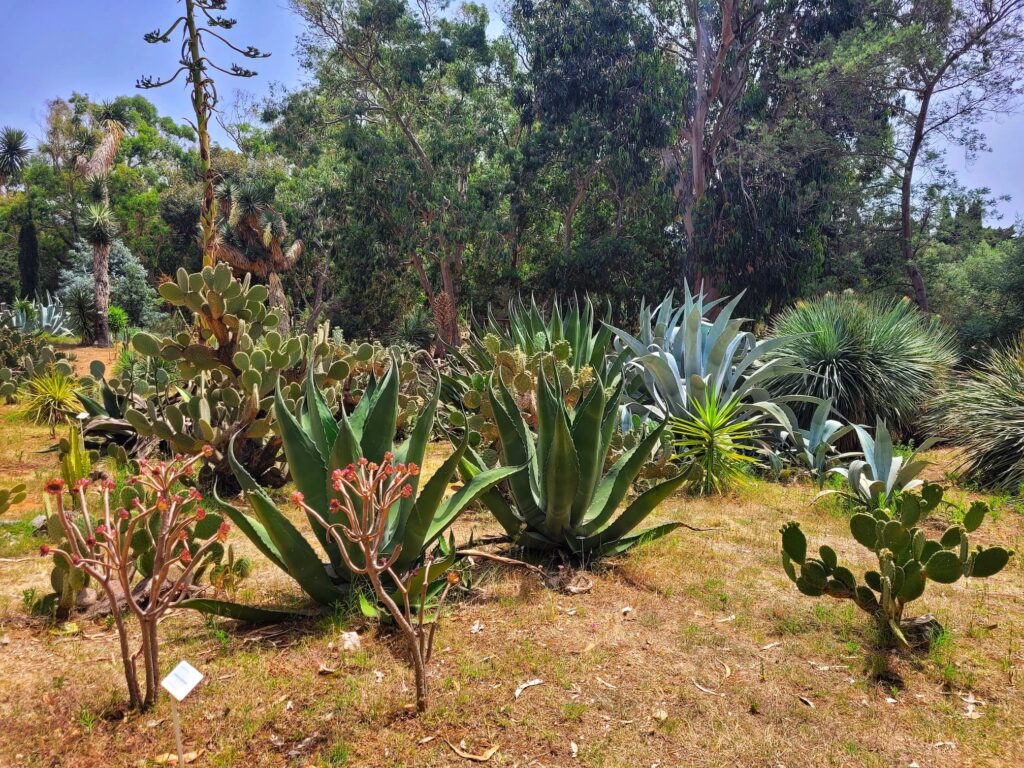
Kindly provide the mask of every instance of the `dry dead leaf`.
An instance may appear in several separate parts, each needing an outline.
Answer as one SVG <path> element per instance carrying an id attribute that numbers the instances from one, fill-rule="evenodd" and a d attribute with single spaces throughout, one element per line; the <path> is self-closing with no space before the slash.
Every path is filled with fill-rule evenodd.
<path id="1" fill-rule="evenodd" d="M 736 620 L 736 614 L 731 615 L 726 617 L 715 619 L 715 623 L 722 623 L 734 621 Z"/>
<path id="2" fill-rule="evenodd" d="M 418 745 L 424 745 L 429 743 L 436 739 L 436 736 L 432 735 L 424 737 L 417 742 Z"/>
<path id="3" fill-rule="evenodd" d="M 495 745 L 489 748 L 480 754 L 474 754 L 467 751 L 463 748 L 466 745 L 462 741 L 458 747 L 447 740 L 446 741 L 449 747 L 459 756 L 465 759 L 477 762 L 487 762 L 497 753 L 499 746 Z"/>
<path id="4" fill-rule="evenodd" d="M 605 687 L 614 690 L 618 687 L 606 681 L 599 676 L 596 676 L 596 681 Z"/>
<path id="5" fill-rule="evenodd" d="M 814 709 L 815 705 L 810 699 L 802 695 L 798 697 L 801 702 L 810 708 Z"/>
<path id="6" fill-rule="evenodd" d="M 570 741 L 570 750 L 572 758 L 577 758 L 578 754 L 578 746 L 575 741 Z"/>
<path id="7" fill-rule="evenodd" d="M 718 696 L 724 696 L 725 694 L 708 688 L 698 683 L 696 679 L 692 679 L 693 683 L 697 689 L 708 694 Z"/>
<path id="8" fill-rule="evenodd" d="M 473 624 L 469 630 L 471 634 L 478 634 L 482 632 L 484 627 L 483 623 L 478 618 Z"/>
<path id="9" fill-rule="evenodd" d="M 514 698 L 518 699 L 526 689 L 543 684 L 544 681 L 540 679 L 533 679 L 522 683 L 515 689 Z"/>
<path id="10" fill-rule="evenodd" d="M 337 670 L 334 668 L 329 667 L 322 663 L 320 663 L 318 670 L 318 675 L 327 676 L 335 674 Z"/>
<path id="11" fill-rule="evenodd" d="M 662 708 L 657 708 L 652 713 L 652 717 L 660 722 L 665 722 L 668 718 L 668 714 L 666 710 Z"/>
<path id="12" fill-rule="evenodd" d="M 175 753 L 163 753 L 153 758 L 153 762 L 159 765 L 177 765 L 179 756 Z M 196 761 L 203 751 L 201 750 L 198 752 L 192 751 L 183 754 L 184 763 L 188 764 Z"/>
<path id="13" fill-rule="evenodd" d="M 771 642 L 761 647 L 761 650 L 764 651 L 780 646 L 782 644 L 779 642 Z"/>

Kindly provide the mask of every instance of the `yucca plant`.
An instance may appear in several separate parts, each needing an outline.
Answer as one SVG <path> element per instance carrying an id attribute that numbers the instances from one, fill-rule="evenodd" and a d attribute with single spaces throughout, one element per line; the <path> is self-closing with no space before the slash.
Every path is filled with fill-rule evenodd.
<path id="1" fill-rule="evenodd" d="M 703 495 L 720 493 L 743 481 L 746 470 L 756 464 L 756 453 L 762 432 L 759 425 L 764 415 L 759 413 L 745 417 L 740 415 L 744 407 L 736 395 L 724 400 L 714 389 L 710 389 L 703 400 L 695 398 L 691 405 L 691 414 L 683 418 L 671 417 L 670 426 L 677 452 L 675 459 L 691 463 L 701 471 L 695 485 Z"/>
<path id="2" fill-rule="evenodd" d="M 500 463 L 509 467 L 526 466 L 526 471 L 508 477 L 508 499 L 496 490 L 485 494 L 480 498 L 518 545 L 538 550 L 562 550 L 587 560 L 624 552 L 638 544 L 663 536 L 681 524 L 673 521 L 634 534 L 634 529 L 686 479 L 682 474 L 657 484 L 630 501 L 621 513 L 616 514 L 665 430 L 664 422 L 605 470 L 613 433 L 617 420 L 621 381 L 607 391 L 600 377 L 575 407 L 567 406 L 557 377 L 542 367 L 536 385 L 537 422 L 534 434 L 511 392 L 499 377 L 493 377 L 491 403 L 500 439 Z M 483 475 L 484 465 L 474 453 L 469 453 L 463 469 L 472 481 Z"/>
<path id="3" fill-rule="evenodd" d="M 929 420 L 931 425 L 963 450 L 964 459 L 960 468 L 970 480 L 986 487 L 1019 494 L 1024 483 L 1024 336 L 1004 348 L 995 350 L 977 367 L 958 374 L 936 400 Z"/>
<path id="4" fill-rule="evenodd" d="M 900 455 L 896 452 L 890 432 L 885 422 L 878 419 L 874 438 L 860 425 L 853 426 L 864 458 L 854 460 L 846 467 L 836 467 L 829 471 L 847 479 L 848 489 L 844 491 L 830 489 L 818 494 L 819 498 L 832 494 L 838 494 L 872 511 L 883 508 L 891 504 L 897 495 L 920 487 L 924 483 L 918 476 L 930 463 L 917 457 L 919 453 L 928 449 L 936 442 L 934 438 L 929 438 L 907 456 Z"/>
<path id="5" fill-rule="evenodd" d="M 902 430 L 913 428 L 924 403 L 938 391 L 957 356 L 954 336 L 935 319 L 922 315 L 909 300 L 867 300 L 850 293 L 830 294 L 794 306 L 781 313 L 773 322 L 772 335 L 789 339 L 778 347 L 778 353 L 801 368 L 774 381 L 771 386 L 774 392 L 785 395 L 811 395 L 822 400 L 832 400 L 835 409 L 852 423 L 869 424 L 880 418 L 894 428 Z M 802 407 L 797 412 L 809 411 L 810 407 Z"/>
<path id="6" fill-rule="evenodd" d="M 306 381 L 304 402 L 298 419 L 287 406 L 278 387 L 274 404 L 275 422 L 295 485 L 304 503 L 318 514 L 307 515 L 309 526 L 328 561 L 322 561 L 311 544 L 230 452 L 232 467 L 250 503 L 252 516 L 223 503 L 223 511 L 268 559 L 292 577 L 313 600 L 322 605 L 333 605 L 347 596 L 355 578 L 347 563 L 360 562 L 357 547 L 343 554 L 336 539 L 323 524 L 346 523 L 334 477 L 355 465 L 395 463 L 411 468 L 421 466 L 437 406 L 437 389 L 402 446 L 391 452 L 400 409 L 398 364 L 393 362 L 381 381 L 372 380 L 351 416 L 343 411 L 336 421 L 310 373 Z M 380 552 L 390 560 L 394 573 L 410 573 L 426 559 L 458 515 L 496 484 L 521 472 L 521 466 L 508 466 L 482 472 L 447 499 L 445 492 L 467 450 L 465 439 L 424 485 L 417 470 L 409 480 L 410 493 L 388 509 Z M 193 600 L 185 605 L 211 613 L 255 621 L 280 619 L 280 614 L 216 600 Z M 436 560 L 428 574 L 418 574 L 421 579 L 446 571 L 455 555 Z"/>
<path id="7" fill-rule="evenodd" d="M 72 377 L 60 370 L 51 369 L 29 379 L 25 384 L 27 416 L 37 424 L 45 424 L 50 427 L 51 437 L 55 437 L 57 424 L 69 422 L 72 415 L 78 413 L 80 409 L 79 395 L 81 391 L 79 383 Z"/>
<path id="8" fill-rule="evenodd" d="M 725 401 L 735 399 L 740 402 L 763 401 L 771 399 L 767 384 L 778 377 L 800 371 L 778 352 L 790 339 L 780 338 L 759 341 L 752 332 L 741 330 L 746 320 L 732 317 L 742 294 L 725 303 L 727 299 L 707 300 L 705 292 L 692 293 L 687 284 L 682 304 L 677 307 L 671 291 L 657 307 L 642 306 L 638 334 L 634 336 L 623 329 L 611 328 L 619 343 L 629 353 L 628 369 L 638 374 L 638 385 L 628 393 L 634 402 L 633 409 L 645 409 L 661 420 L 669 416 L 684 418 L 693 414 L 694 404 L 706 402 L 708 390 L 712 390 Z M 719 311 L 714 320 L 709 319 L 709 313 L 718 307 Z M 744 412 L 737 408 L 737 416 Z"/>

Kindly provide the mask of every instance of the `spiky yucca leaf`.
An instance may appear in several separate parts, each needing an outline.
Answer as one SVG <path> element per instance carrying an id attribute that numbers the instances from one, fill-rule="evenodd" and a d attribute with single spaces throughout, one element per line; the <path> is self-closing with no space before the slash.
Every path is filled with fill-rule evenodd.
<path id="1" fill-rule="evenodd" d="M 964 451 L 962 469 L 970 479 L 988 487 L 1016 493 L 1024 486 L 1024 336 L 1001 349 L 993 350 L 985 361 L 975 369 L 958 374 L 936 400 L 929 419 L 930 423 Z"/>
<path id="2" fill-rule="evenodd" d="M 923 315 L 908 301 L 869 300 L 847 293 L 841 295 L 829 294 L 808 302 L 801 302 L 781 313 L 774 322 L 773 335 L 791 337 L 778 351 L 797 362 L 807 372 L 787 374 L 771 384 L 773 391 L 787 395 L 810 395 L 833 402 L 835 410 L 853 423 L 868 424 L 880 419 L 895 427 L 911 428 L 925 403 L 939 388 L 957 357 L 954 336 L 935 320 Z M 803 413 L 811 409 L 806 406 L 796 410 Z"/>
<path id="3" fill-rule="evenodd" d="M 109 206 L 102 204 L 91 204 L 87 207 L 83 223 L 83 228 L 86 239 L 92 246 L 107 246 L 111 245 L 118 232 L 118 225 L 113 213 Z"/>

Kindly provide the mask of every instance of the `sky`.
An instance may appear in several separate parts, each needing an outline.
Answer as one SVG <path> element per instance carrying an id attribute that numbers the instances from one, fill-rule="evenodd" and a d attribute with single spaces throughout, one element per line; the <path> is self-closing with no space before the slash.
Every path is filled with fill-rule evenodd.
<path id="1" fill-rule="evenodd" d="M 174 72 L 178 44 L 148 45 L 142 34 L 164 26 L 175 18 L 180 4 L 174 0 L 104 0 L 100 3 L 83 0 L 0 0 L 0 15 L 9 31 L 0 50 L 0 124 L 21 127 L 37 140 L 42 134 L 47 100 L 79 91 L 97 101 L 135 92 L 135 80 L 142 75 L 166 76 Z M 296 40 L 302 31 L 302 23 L 288 8 L 287 0 L 233 0 L 228 7 L 238 23 L 229 35 L 234 44 L 251 45 L 272 53 L 270 58 L 242 64 L 260 72 L 253 80 L 217 79 L 222 106 L 229 114 L 238 94 L 257 101 L 268 94 L 273 84 L 298 87 L 304 76 L 295 55 Z M 992 150 L 969 162 L 960 149 L 949 149 L 947 163 L 965 187 L 988 187 L 995 196 L 1009 195 L 1011 200 L 997 202 L 1004 227 L 1024 217 L 1024 151 L 1020 151 L 1024 131 L 1024 112 L 987 120 L 982 126 Z M 191 107 L 181 79 L 168 87 L 144 92 L 162 113 L 180 121 L 190 116 Z M 242 58 L 225 50 L 213 60 L 227 65 Z M 492 9 L 491 33 L 498 34 L 501 28 L 499 14 Z M 219 128 L 215 128 L 215 139 L 226 140 Z M 487 5 L 495 9 L 498 0 L 488 0 Z"/>

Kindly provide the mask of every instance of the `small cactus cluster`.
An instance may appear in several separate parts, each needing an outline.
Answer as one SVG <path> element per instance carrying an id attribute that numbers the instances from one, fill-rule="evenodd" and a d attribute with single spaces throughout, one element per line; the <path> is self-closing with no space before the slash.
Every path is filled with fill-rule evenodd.
<path id="1" fill-rule="evenodd" d="M 977 500 L 963 513 L 962 522 L 949 526 L 939 539 L 929 539 L 919 523 L 942 502 L 943 489 L 935 484 L 925 484 L 919 493 L 905 492 L 899 495 L 891 507 L 853 514 L 850 523 L 851 534 L 858 543 L 875 553 L 880 568 L 865 572 L 863 585 L 859 584 L 850 569 L 840 565 L 835 551 L 826 545 L 819 548 L 819 557 L 809 557 L 807 541 L 797 522 L 789 522 L 781 528 L 783 569 L 802 593 L 811 596 L 826 595 L 841 599 L 849 599 L 884 623 L 900 641 L 906 643 L 901 624 L 906 604 L 921 597 L 929 580 L 949 585 L 963 578 L 983 578 L 995 575 L 1005 567 L 1014 552 L 999 546 L 971 548 L 969 535 L 980 527 L 990 507 Z"/>
<path id="2" fill-rule="evenodd" d="M 537 414 L 535 399 L 539 370 L 543 369 L 550 379 L 557 380 L 565 405 L 572 409 L 589 390 L 596 380 L 594 369 L 588 365 L 576 370 L 571 366 L 572 348 L 567 340 L 560 340 L 551 345 L 551 349 L 528 354 L 520 346 L 508 347 L 497 334 L 489 333 L 474 347 L 461 356 L 467 364 L 468 372 L 453 373 L 444 377 L 443 394 L 447 405 L 446 426 L 469 430 L 471 447 L 482 446 L 481 455 L 487 462 L 488 457 L 496 459 L 496 454 L 491 446 L 499 437 L 490 400 L 492 396 L 491 378 L 496 375 L 513 396 L 529 425 L 536 428 Z"/>
<path id="3" fill-rule="evenodd" d="M 37 336 L 32 336 L 7 326 L 0 325 L 0 400 L 8 404 L 16 403 L 20 386 L 23 382 L 54 370 L 67 376 L 72 376 L 72 365 L 56 352 L 53 347 Z"/>
<path id="4" fill-rule="evenodd" d="M 232 490 L 233 476 L 227 458 L 227 445 L 234 438 L 236 456 L 261 484 L 280 487 L 286 479 L 280 441 L 272 432 L 274 393 L 279 381 L 284 399 L 294 413 L 300 412 L 301 383 L 311 372 L 332 412 L 360 398 L 360 384 L 372 374 L 380 375 L 392 359 L 381 345 L 335 343 L 325 324 L 313 334 L 285 335 L 279 332 L 279 311 L 269 308 L 267 286 L 251 284 L 249 274 L 239 281 L 225 263 L 191 274 L 180 268 L 174 280 L 160 285 L 160 294 L 170 305 L 188 310 L 194 319 L 190 327 L 170 337 L 162 338 L 139 332 L 131 339 L 134 350 L 145 358 L 173 364 L 169 366 L 152 366 L 152 375 L 142 378 L 130 374 L 107 380 L 102 369 L 92 371 L 105 403 L 93 409 L 98 423 L 86 426 L 88 435 L 111 428 L 110 416 L 129 426 L 143 441 L 165 443 L 173 452 L 194 453 L 209 444 L 214 456 L 204 469 L 206 479 L 223 479 Z M 403 415 L 407 420 L 420 407 L 412 384 L 405 393 Z M 415 380 L 415 366 L 401 362 L 403 378 Z"/>
<path id="5" fill-rule="evenodd" d="M 24 501 L 27 495 L 27 490 L 25 484 L 19 484 L 9 488 L 0 488 L 0 515 L 5 514 L 11 507 Z"/>

